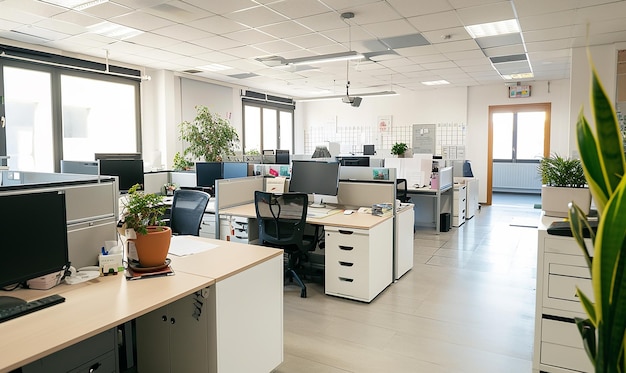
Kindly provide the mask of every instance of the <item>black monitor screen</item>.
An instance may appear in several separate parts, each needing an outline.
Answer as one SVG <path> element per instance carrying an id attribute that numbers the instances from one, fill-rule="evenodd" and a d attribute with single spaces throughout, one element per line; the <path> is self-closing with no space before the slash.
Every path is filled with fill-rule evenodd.
<path id="1" fill-rule="evenodd" d="M 370 163 L 370 158 L 365 156 L 359 157 L 361 156 L 355 156 L 353 157 L 338 157 L 338 160 L 342 166 L 354 166 L 369 167 Z"/>
<path id="2" fill-rule="evenodd" d="M 140 160 L 143 158 L 142 157 L 141 153 L 95 153 L 95 160 L 108 159 L 119 159 L 136 160 Z"/>
<path id="3" fill-rule="evenodd" d="M 292 167 L 289 188 L 289 192 L 298 192 L 310 194 L 318 194 L 332 196 L 336 196 L 338 191 L 339 175 L 339 162 L 296 161 L 292 161 Z"/>
<path id="4" fill-rule="evenodd" d="M 1 230 L 2 242 L 2 259 L 5 264 L 0 272 L 0 288 L 5 287 L 61 270 L 68 262 L 68 248 L 66 214 L 65 194 L 57 191 L 44 192 L 4 195 L 0 195 L 0 203 L 4 217 Z M 45 216 L 45 222 L 41 224 L 34 224 L 38 217 Z"/>
<path id="5" fill-rule="evenodd" d="M 246 177 L 248 176 L 248 162 L 223 162 L 223 179 L 239 178 Z"/>
<path id="6" fill-rule="evenodd" d="M 276 161 L 275 159 L 276 164 L 289 164 L 290 160 L 290 155 L 289 150 L 283 150 L 277 149 L 276 152 Z"/>
<path id="7" fill-rule="evenodd" d="M 363 154 L 366 155 L 375 155 L 375 145 L 363 145 Z"/>
<path id="8" fill-rule="evenodd" d="M 143 189 L 144 179 L 143 160 L 119 159 L 100 159 L 100 175 L 118 176 L 119 185 L 119 189 L 122 193 L 128 191 L 133 185 L 138 184 L 142 185 L 141 189 Z"/>
<path id="9" fill-rule="evenodd" d="M 196 162 L 195 169 L 196 167 L 196 185 L 200 187 L 214 187 L 216 179 L 222 179 L 223 170 L 221 162 Z"/>

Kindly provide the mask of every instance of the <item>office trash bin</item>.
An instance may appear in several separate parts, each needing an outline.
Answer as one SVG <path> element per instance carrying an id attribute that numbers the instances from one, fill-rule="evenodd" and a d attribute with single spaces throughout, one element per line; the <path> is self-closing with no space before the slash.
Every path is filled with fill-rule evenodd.
<path id="1" fill-rule="evenodd" d="M 451 214 L 446 212 L 447 213 L 441 213 L 440 216 L 440 232 L 447 232 L 450 230 L 451 222 Z"/>

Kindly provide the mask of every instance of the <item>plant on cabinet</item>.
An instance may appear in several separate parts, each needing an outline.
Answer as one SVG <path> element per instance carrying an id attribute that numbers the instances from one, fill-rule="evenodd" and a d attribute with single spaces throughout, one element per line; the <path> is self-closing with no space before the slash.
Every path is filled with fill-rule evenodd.
<path id="1" fill-rule="evenodd" d="M 397 143 L 399 142 L 395 143 L 394 144 L 391 149 L 391 153 L 399 157 L 399 158 L 404 157 L 405 152 L 408 150 L 408 147 L 406 143 Z"/>
<path id="2" fill-rule="evenodd" d="M 582 165 L 581 161 L 577 159 L 564 158 L 557 154 L 554 154 L 549 157 L 545 157 L 541 159 L 538 167 L 538 171 L 542 180 L 542 190 L 541 197 L 542 209 L 547 216 L 566 217 L 568 213 L 568 205 L 570 201 L 574 201 L 588 214 L 591 202 L 591 195 L 587 187 Z"/>

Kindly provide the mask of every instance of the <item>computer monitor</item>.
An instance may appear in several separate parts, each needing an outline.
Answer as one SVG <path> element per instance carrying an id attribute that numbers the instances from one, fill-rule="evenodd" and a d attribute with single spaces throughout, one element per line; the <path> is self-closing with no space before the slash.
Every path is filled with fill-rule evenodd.
<path id="1" fill-rule="evenodd" d="M 248 176 L 248 162 L 223 162 L 223 173 L 222 175 L 224 179 L 240 178 Z"/>
<path id="2" fill-rule="evenodd" d="M 290 154 L 289 150 L 285 150 L 277 149 L 275 155 L 276 159 L 275 160 L 276 164 L 289 164 L 290 162 Z"/>
<path id="3" fill-rule="evenodd" d="M 375 145 L 363 145 L 363 154 L 366 155 L 375 155 Z"/>
<path id="4" fill-rule="evenodd" d="M 350 166 L 369 167 L 370 165 L 370 157 L 364 156 L 349 156 L 343 157 L 337 157 L 337 159 L 340 162 L 341 166 Z"/>
<path id="5" fill-rule="evenodd" d="M 211 188 L 215 187 L 215 180 L 223 178 L 223 167 L 221 162 L 196 162 L 195 166 L 196 172 L 196 184 L 198 187 Z"/>
<path id="6" fill-rule="evenodd" d="M 117 159 L 138 160 L 142 160 L 142 156 L 141 153 L 95 153 L 95 160 L 106 159 Z"/>
<path id="7" fill-rule="evenodd" d="M 99 175 L 99 165 L 98 161 L 82 161 L 64 160 L 60 160 L 60 167 L 61 173 L 81 174 L 88 175 Z"/>
<path id="8" fill-rule="evenodd" d="M 17 194 L 8 194 L 0 195 L 0 204 L 5 218 L 2 224 L 2 237 L 1 256 L 4 264 L 0 274 L 0 288 L 8 288 L 34 278 L 60 271 L 68 265 L 68 245 L 65 194 L 59 191 L 48 191 Z M 18 298 L 0 296 L 0 309 L 24 302 Z M 45 211 L 45 223 L 33 225 L 33 224 Z"/>
<path id="9" fill-rule="evenodd" d="M 289 191 L 313 194 L 314 200 L 316 202 L 316 195 L 323 201 L 323 196 L 336 196 L 338 192 L 339 176 L 339 162 L 307 161 L 294 161 L 292 163 L 292 167 L 289 185 Z M 323 202 L 318 203 L 313 203 L 312 207 L 319 207 L 323 206 Z"/>
<path id="10" fill-rule="evenodd" d="M 143 161 L 134 159 L 113 159 L 103 158 L 99 160 L 100 166 L 100 175 L 118 176 L 119 191 L 123 193 L 127 192 L 130 188 L 136 184 L 140 184 L 141 185 L 140 189 L 143 190 L 144 180 L 144 174 Z"/>

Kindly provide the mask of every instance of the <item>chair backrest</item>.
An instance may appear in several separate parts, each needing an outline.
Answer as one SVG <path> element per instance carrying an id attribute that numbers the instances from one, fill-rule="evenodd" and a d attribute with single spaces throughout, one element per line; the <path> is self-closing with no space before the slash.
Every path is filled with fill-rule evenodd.
<path id="1" fill-rule="evenodd" d="M 255 191 L 255 207 L 259 231 L 259 239 L 261 244 L 285 248 L 296 245 L 299 250 L 303 244 L 304 232 L 306 221 L 308 202 L 308 195 L 304 193 L 294 193 L 276 194 L 259 191 Z"/>
<path id="2" fill-rule="evenodd" d="M 174 194 L 170 219 L 170 224 L 173 234 L 198 236 L 202 218 L 209 201 L 210 195 L 205 192 L 194 190 L 176 190 Z"/>
<path id="3" fill-rule="evenodd" d="M 397 199 L 404 203 L 409 202 L 410 198 L 408 196 L 408 187 L 407 180 L 405 179 L 400 179 L 400 178 L 396 180 L 397 185 L 396 188 L 396 199 Z"/>

